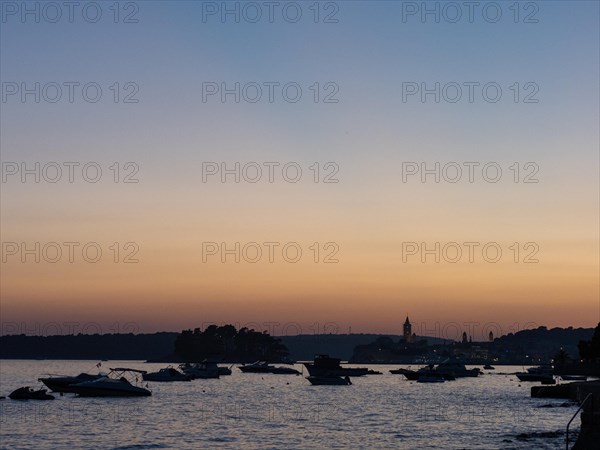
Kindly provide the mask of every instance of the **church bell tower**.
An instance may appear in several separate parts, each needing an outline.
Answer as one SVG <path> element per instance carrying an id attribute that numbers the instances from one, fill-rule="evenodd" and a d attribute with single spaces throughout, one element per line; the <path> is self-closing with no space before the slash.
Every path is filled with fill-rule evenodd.
<path id="1" fill-rule="evenodd" d="M 409 320 L 408 316 L 407 316 L 403 326 L 403 335 L 405 343 L 412 343 L 413 339 L 412 328 L 412 326 Z"/>

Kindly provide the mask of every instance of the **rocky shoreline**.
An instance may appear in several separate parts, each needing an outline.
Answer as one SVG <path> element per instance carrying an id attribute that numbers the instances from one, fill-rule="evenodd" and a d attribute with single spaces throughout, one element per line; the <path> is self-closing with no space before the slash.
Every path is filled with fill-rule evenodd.
<path id="1" fill-rule="evenodd" d="M 589 382 L 577 382 L 564 384 L 553 386 L 535 386 L 531 388 L 531 396 L 535 398 L 550 398 L 569 399 L 575 401 L 580 405 L 585 401 L 581 414 L 581 426 L 580 431 L 572 450 L 597 450 L 600 439 L 600 381 L 591 381 Z"/>

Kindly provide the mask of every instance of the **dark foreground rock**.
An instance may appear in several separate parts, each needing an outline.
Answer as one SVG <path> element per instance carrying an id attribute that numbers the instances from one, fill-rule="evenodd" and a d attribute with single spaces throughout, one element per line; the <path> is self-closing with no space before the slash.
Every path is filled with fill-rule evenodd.
<path id="1" fill-rule="evenodd" d="M 600 382 L 590 382 L 578 387 L 576 400 L 580 403 L 585 402 L 581 415 L 581 427 L 579 435 L 572 450 L 598 450 L 600 447 Z"/>
<path id="2" fill-rule="evenodd" d="M 533 386 L 531 389 L 531 396 L 535 398 L 546 398 L 567 399 L 572 400 L 583 406 L 581 413 L 581 425 L 573 450 L 598 450 L 600 446 L 600 381 L 591 381 L 589 382 L 576 382 L 550 386 Z M 576 434 L 570 432 L 567 438 L 572 440 Z M 552 405 L 542 405 L 539 407 L 552 407 Z M 527 439 L 527 436 L 521 436 L 521 439 Z M 575 429 L 575 423 L 571 423 Z M 567 405 L 567 402 L 560 405 Z"/>

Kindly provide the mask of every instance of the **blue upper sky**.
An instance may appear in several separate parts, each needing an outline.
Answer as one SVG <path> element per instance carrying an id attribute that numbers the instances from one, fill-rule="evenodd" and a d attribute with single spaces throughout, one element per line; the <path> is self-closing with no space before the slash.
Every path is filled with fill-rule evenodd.
<path id="1" fill-rule="evenodd" d="M 595 140 L 593 123 L 598 117 L 598 2 L 537 2 L 535 10 L 522 1 L 517 24 L 511 2 L 501 2 L 502 16 L 496 24 L 487 22 L 478 8 L 470 24 L 466 7 L 462 9 L 463 18 L 454 24 L 446 19 L 455 13 L 447 8 L 437 24 L 430 14 L 424 24 L 419 15 L 402 16 L 408 7 L 401 2 L 346 1 L 320 4 L 320 22 L 330 13 L 337 23 L 315 23 L 313 2 L 299 2 L 303 16 L 296 24 L 284 20 L 280 6 L 274 10 L 274 23 L 268 23 L 268 8 L 262 4 L 263 19 L 254 24 L 243 19 L 255 13 L 250 9 L 240 12 L 240 24 L 229 14 L 224 24 L 218 13 L 202 18 L 207 3 L 220 9 L 222 2 L 186 2 L 138 1 L 138 12 L 123 6 L 122 17 L 131 11 L 138 23 L 113 23 L 113 11 L 105 3 L 99 23 L 87 23 L 76 9 L 73 24 L 64 17 L 57 23 L 35 23 L 30 15 L 24 24 L 16 15 L 5 16 L 2 24 L 1 75 L 3 82 L 100 82 L 104 89 L 102 101 L 95 105 L 76 100 L 74 106 L 63 102 L 39 107 L 10 100 L 3 104 L 3 149 L 9 156 L 14 143 L 21 157 L 47 151 L 36 144 L 42 138 L 47 146 L 56 130 L 62 147 L 54 151 L 70 153 L 62 131 L 68 123 L 75 148 L 83 138 L 103 141 L 107 127 L 124 137 L 129 153 L 148 152 L 147 143 L 138 147 L 129 138 L 143 139 L 156 133 L 185 152 L 182 130 L 201 132 L 206 137 L 232 129 L 250 133 L 266 132 L 265 126 L 283 131 L 287 142 L 303 141 L 303 152 L 310 151 L 312 138 L 344 140 L 344 132 L 361 128 L 369 138 L 400 132 L 405 136 L 442 133 L 450 140 L 460 137 L 466 148 L 471 140 L 475 153 L 485 152 L 480 139 L 504 140 L 508 128 L 513 137 L 532 145 L 511 145 L 504 151 L 533 151 L 560 157 L 558 148 L 543 148 L 546 140 L 553 142 L 557 131 L 574 140 L 570 152 L 592 151 L 576 144 L 581 139 Z M 218 95 L 202 104 L 202 82 L 248 82 L 299 82 L 303 88 L 303 100 L 296 104 L 280 101 L 241 105 L 218 104 Z M 481 88 L 475 89 L 476 102 L 434 103 L 419 104 L 417 95 L 402 103 L 402 83 L 469 82 L 498 82 L 504 91 L 501 101 L 491 104 L 481 99 Z M 107 88 L 116 81 L 138 84 L 137 105 L 119 105 L 106 101 L 112 94 Z M 315 82 L 337 84 L 339 104 L 314 104 L 309 87 Z M 513 103 L 513 83 L 536 83 L 538 104 Z M 346 146 L 330 146 L 336 157 L 348 151 Z M 538 23 L 522 23 L 529 14 Z M 495 9 L 489 9 L 486 17 L 494 19 Z M 431 9 L 444 2 L 427 2 Z"/>

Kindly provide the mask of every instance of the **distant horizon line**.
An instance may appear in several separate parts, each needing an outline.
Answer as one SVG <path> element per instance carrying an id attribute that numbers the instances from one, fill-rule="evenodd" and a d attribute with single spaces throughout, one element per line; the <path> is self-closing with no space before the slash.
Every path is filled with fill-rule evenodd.
<path id="1" fill-rule="evenodd" d="M 77 331 L 72 333 L 52 334 L 31 334 L 19 332 L 15 333 L 0 333 L 0 338 L 7 337 L 23 336 L 30 337 L 58 337 L 81 336 L 135 335 L 174 334 L 180 334 L 184 331 L 193 331 L 201 327 L 196 327 L 192 328 L 185 328 L 178 331 L 169 331 L 165 330 L 149 332 L 117 331 L 102 332 L 98 333 Z M 394 337 L 403 338 L 403 333 L 362 332 L 326 333 L 322 333 L 274 334 L 267 333 L 275 338 L 311 337 L 314 336 L 359 336 L 370 335 L 382 337 Z M 532 331 L 544 328 L 548 331 L 557 329 L 564 330 L 593 330 L 596 326 L 584 327 L 577 327 L 571 326 L 561 327 L 557 326 L 550 328 L 545 325 L 538 325 L 537 327 L 523 329 L 499 335 L 493 335 L 494 339 L 526 331 Z M 454 338 L 428 335 L 415 334 L 415 338 L 426 339 L 433 339 L 441 341 L 460 342 L 463 340 Z M 470 343 L 483 343 L 490 342 L 490 340 L 478 340 L 467 333 L 467 337 Z M 257 332 L 268 332 L 268 330 L 258 330 L 246 327 L 250 330 Z M 234 326 L 236 325 L 226 323 L 222 325 L 213 324 L 219 327 L 230 325 Z M 245 327 L 239 328 L 235 327 L 238 331 Z M 201 330 L 206 330 L 207 326 Z"/>

